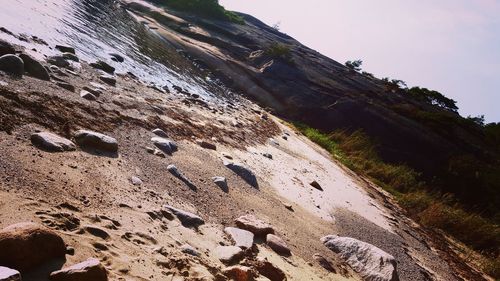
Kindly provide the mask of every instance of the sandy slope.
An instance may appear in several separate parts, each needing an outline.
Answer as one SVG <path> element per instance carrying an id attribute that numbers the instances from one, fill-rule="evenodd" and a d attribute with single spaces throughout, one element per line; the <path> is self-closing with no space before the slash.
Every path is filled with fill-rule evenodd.
<path id="1" fill-rule="evenodd" d="M 436 249 L 425 232 L 405 217 L 389 196 L 370 183 L 341 166 L 318 147 L 272 117 L 266 118 L 262 109 L 246 100 L 234 97 L 234 106 L 193 101 L 182 95 L 161 93 L 127 76 L 119 76 L 117 87 L 109 87 L 97 101 L 88 101 L 49 82 L 45 82 L 28 77 L 19 80 L 0 74 L 0 189 L 0 227 L 23 221 L 34 221 L 56 230 L 75 251 L 74 255 L 33 272 L 24 272 L 24 280 L 42 280 L 48 271 L 93 257 L 99 258 L 110 272 L 111 280 L 227 280 L 220 273 L 226 267 L 213 255 L 216 246 L 232 244 L 223 233 L 223 227 L 234 225 L 234 218 L 250 213 L 272 224 L 294 253 L 290 258 L 280 257 L 260 241 L 255 251 L 249 254 L 244 264 L 259 258 L 266 258 L 286 273 L 289 280 L 335 280 L 360 279 L 319 241 L 322 236 L 332 234 L 351 236 L 378 246 L 397 258 L 400 277 L 404 280 L 458 280 L 462 277 L 471 280 L 478 276 L 465 265 L 457 266 L 447 252 Z M 119 154 L 111 155 L 81 150 L 62 153 L 49 153 L 34 147 L 28 138 L 37 130 L 48 130 L 69 138 L 75 130 L 82 128 L 95 130 L 115 137 L 119 143 Z M 151 146 L 151 130 L 157 127 L 164 129 L 179 145 L 179 151 L 164 158 L 147 153 L 145 146 Z M 164 203 L 199 214 L 207 223 L 196 230 L 182 226 L 178 220 L 156 215 Z M 258 177 L 259 189 L 251 187 L 223 165 L 223 153 L 227 153 L 251 168 Z M 76 86 L 77 92 L 91 81 L 98 81 L 98 72 L 83 64 L 77 75 L 64 76 L 64 80 Z M 168 164 L 175 164 L 199 189 L 194 192 L 167 171 Z M 336 273 L 328 272 L 314 261 L 313 254 L 321 254 L 333 262 Z M 225 193 L 212 182 L 214 175 L 228 178 L 229 192 Z M 181 253 L 180 246 L 188 242 L 201 253 L 200 258 Z M 193 141 L 200 138 L 217 144 L 217 151 L 203 149 Z M 130 180 L 132 176 L 139 176 L 144 183 L 135 187 Z M 322 186 L 323 192 L 308 184 L 314 179 Z M 266 158 L 261 153 L 270 153 L 273 159 Z M 281 137 L 288 132 L 287 141 Z M 95 227 L 107 233 L 96 232 Z M 272 137 L 279 146 L 268 139 Z"/>

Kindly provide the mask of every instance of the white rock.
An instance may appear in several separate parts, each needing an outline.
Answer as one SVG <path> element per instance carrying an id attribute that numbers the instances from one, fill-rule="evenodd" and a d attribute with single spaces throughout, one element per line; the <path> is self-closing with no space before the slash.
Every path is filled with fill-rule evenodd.
<path id="1" fill-rule="evenodd" d="M 252 247 L 254 240 L 254 235 L 252 232 L 238 228 L 232 227 L 226 227 L 224 230 L 231 238 L 234 242 L 236 246 L 245 249 L 252 248 Z"/>
<path id="2" fill-rule="evenodd" d="M 19 271 L 6 267 L 0 266 L 0 281 L 21 281 L 21 276 Z"/>
<path id="3" fill-rule="evenodd" d="M 336 253 L 350 265 L 355 272 L 359 273 L 363 280 L 370 281 L 398 281 L 399 279 L 396 268 L 396 261 L 393 256 L 373 245 L 358 240 L 353 238 L 345 237 L 340 237 L 336 235 L 330 235 L 322 238 L 321 240 L 326 247 Z"/>

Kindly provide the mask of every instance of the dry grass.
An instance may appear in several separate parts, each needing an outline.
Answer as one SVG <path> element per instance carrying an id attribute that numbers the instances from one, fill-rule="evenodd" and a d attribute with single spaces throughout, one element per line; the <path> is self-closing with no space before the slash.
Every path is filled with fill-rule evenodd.
<path id="1" fill-rule="evenodd" d="M 350 133 L 343 131 L 338 131 L 327 134 L 301 124 L 295 124 L 296 128 L 313 141 L 327 150 L 337 159 L 357 173 L 367 176 L 373 181 L 393 194 L 398 199 L 400 204 L 408 211 L 409 215 L 427 227 L 440 229 L 472 248 L 482 253 L 485 260 L 481 264 L 484 271 L 495 278 L 500 280 L 500 227 L 476 213 L 468 212 L 454 200 L 451 195 L 432 194 L 427 191 L 426 184 L 419 179 L 420 175 L 408 166 L 385 163 L 378 155 L 375 146 L 363 132 L 357 131 Z"/>

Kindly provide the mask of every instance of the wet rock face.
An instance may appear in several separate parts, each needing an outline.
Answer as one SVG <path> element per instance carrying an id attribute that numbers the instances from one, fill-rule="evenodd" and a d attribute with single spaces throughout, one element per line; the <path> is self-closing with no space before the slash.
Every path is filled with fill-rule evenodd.
<path id="1" fill-rule="evenodd" d="M 0 57 L 0 71 L 3 71 L 7 73 L 15 76 L 22 77 L 24 73 L 24 63 L 22 59 L 17 56 L 11 54 L 7 54 Z"/>
<path id="2" fill-rule="evenodd" d="M 98 149 L 103 151 L 112 152 L 118 152 L 118 143 L 116 139 L 106 135 L 99 133 L 87 130 L 78 130 L 74 135 L 75 140 L 78 145 L 85 148 L 91 148 Z"/>
<path id="3" fill-rule="evenodd" d="M 75 144 L 71 141 L 67 139 L 52 133 L 48 132 L 40 132 L 31 135 L 31 142 L 36 146 L 44 150 L 52 152 L 57 152 L 72 151 L 76 149 Z"/>
<path id="4" fill-rule="evenodd" d="M 6 267 L 0 266 L 0 281 L 21 281 L 21 275 L 19 271 Z"/>
<path id="5" fill-rule="evenodd" d="M 19 57 L 23 60 L 24 64 L 24 69 L 26 73 L 35 78 L 43 80 L 48 81 L 50 80 L 50 76 L 46 68 L 39 62 L 33 58 L 26 54 L 20 54 Z"/>
<path id="6" fill-rule="evenodd" d="M 0 230 L 0 264 L 23 271 L 29 269 L 56 258 L 64 258 L 66 251 L 66 246 L 62 238 L 56 233 L 39 225 L 29 222 L 25 222 L 12 225 Z"/>
<path id="7" fill-rule="evenodd" d="M 255 188 L 259 187 L 256 176 L 255 175 L 250 169 L 241 164 L 227 161 L 225 161 L 224 164 L 225 166 L 239 176 L 246 182 L 250 185 Z"/>
<path id="8" fill-rule="evenodd" d="M 50 280 L 53 281 L 107 281 L 108 279 L 106 270 L 100 263 L 98 259 L 91 258 L 86 261 L 74 265 L 51 273 L 50 276 Z"/>
<path id="9" fill-rule="evenodd" d="M 245 215 L 240 217 L 235 220 L 236 225 L 241 228 L 249 231 L 253 233 L 258 236 L 263 236 L 268 234 L 272 234 L 275 232 L 272 226 L 269 224 L 259 219 L 252 215 Z"/>
<path id="10" fill-rule="evenodd" d="M 364 280 L 383 281 L 398 281 L 399 279 L 396 268 L 396 261 L 394 257 L 373 245 L 363 242 L 353 238 L 345 237 L 341 237 L 334 235 L 330 235 L 322 238 L 323 244 L 331 250 L 336 253 L 350 265 Z"/>

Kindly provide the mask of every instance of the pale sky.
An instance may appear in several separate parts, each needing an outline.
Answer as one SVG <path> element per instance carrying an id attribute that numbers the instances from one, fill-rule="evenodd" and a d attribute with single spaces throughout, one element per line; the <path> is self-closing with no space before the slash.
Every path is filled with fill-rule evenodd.
<path id="1" fill-rule="evenodd" d="M 302 43 L 341 63 L 348 60 L 363 59 L 363 69 L 379 77 L 389 77 L 404 80 L 410 86 L 419 86 L 437 90 L 447 96 L 456 100 L 463 116 L 484 114 L 487 122 L 500 122 L 500 0 L 306 0 L 219 0 L 228 9 L 250 14 L 270 25 L 280 22 L 280 30 L 292 36 Z"/>

